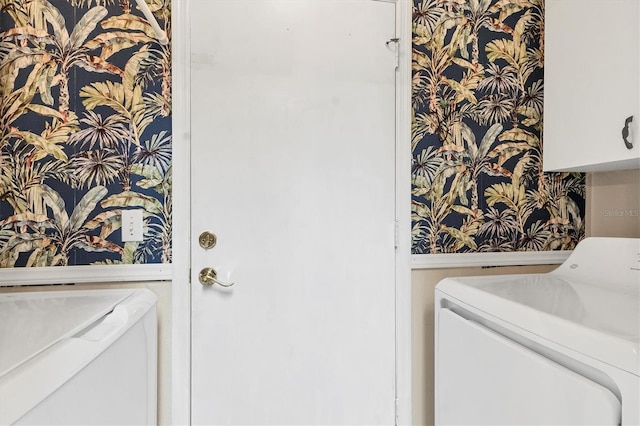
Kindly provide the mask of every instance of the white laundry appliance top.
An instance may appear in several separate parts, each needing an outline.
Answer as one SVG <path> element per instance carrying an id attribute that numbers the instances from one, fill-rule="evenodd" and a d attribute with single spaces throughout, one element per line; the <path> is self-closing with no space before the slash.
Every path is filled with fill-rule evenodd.
<path id="1" fill-rule="evenodd" d="M 84 291 L 56 291 L 25 293 L 5 293 L 0 296 L 0 377 L 59 342 L 72 336 L 86 328 L 113 310 L 116 305 L 132 294 L 132 290 L 88 290 Z"/>
<path id="2" fill-rule="evenodd" d="M 128 377 L 131 383 L 147 383 L 146 387 L 155 402 L 156 304 L 157 298 L 150 290 L 142 288 L 130 289 L 114 289 L 24 292 L 0 294 L 0 402 L 0 424 L 12 424 L 30 413 L 54 395 L 62 400 L 76 392 L 83 393 L 81 383 L 98 383 L 105 393 L 92 393 L 106 396 L 114 385 L 110 377 L 119 377 L 104 366 L 125 363 L 132 369 L 128 359 L 109 359 L 111 348 L 133 327 L 144 330 L 141 344 L 131 348 L 132 354 L 141 354 L 151 367 L 147 370 L 137 370 Z M 66 405 L 54 405 L 59 408 L 54 418 L 83 418 L 81 422 L 69 421 L 73 424 L 93 424 L 94 409 L 103 409 L 99 404 L 79 407 L 68 416 L 64 414 Z M 148 401 L 143 397 L 140 402 L 146 411 Z M 155 404 L 147 415 L 155 416 Z M 130 413 L 126 408 L 121 413 L 126 418 Z M 99 362 L 95 362 L 103 354 L 107 354 Z M 80 376 L 83 371 L 88 371 L 88 375 Z M 73 400 L 82 399 L 79 394 Z M 45 415 L 50 412 L 43 408 Z"/>
<path id="3" fill-rule="evenodd" d="M 455 304 L 455 300 L 483 311 L 488 319 L 493 316 L 534 334 L 636 375 L 640 376 L 640 239 L 628 238 L 588 238 L 582 241 L 566 261 L 558 269 L 546 274 L 536 274 L 448 278 L 440 282 L 435 289 L 444 294 L 444 298 Z"/>

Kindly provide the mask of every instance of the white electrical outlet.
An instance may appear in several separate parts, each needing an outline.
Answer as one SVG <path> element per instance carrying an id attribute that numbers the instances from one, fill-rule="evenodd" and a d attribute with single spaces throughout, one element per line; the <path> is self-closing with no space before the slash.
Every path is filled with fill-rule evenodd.
<path id="1" fill-rule="evenodd" d="M 133 241 L 143 241 L 143 211 L 140 209 L 135 209 L 133 210 L 122 210 L 121 215 L 121 220 L 122 224 L 121 229 L 121 238 L 122 242 Z"/>

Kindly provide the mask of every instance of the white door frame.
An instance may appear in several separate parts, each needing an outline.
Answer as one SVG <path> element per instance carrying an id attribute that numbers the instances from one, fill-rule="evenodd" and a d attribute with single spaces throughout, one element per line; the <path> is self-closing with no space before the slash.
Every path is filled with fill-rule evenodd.
<path id="1" fill-rule="evenodd" d="M 171 423 L 177 425 L 190 424 L 191 323 L 190 282 L 190 166 L 190 90 L 189 67 L 190 53 L 189 28 L 190 0 L 172 0 L 173 100 L 173 257 L 171 367 Z M 399 54 L 399 64 L 396 87 L 396 197 L 397 240 L 396 261 L 396 424 L 411 425 L 411 251 L 410 177 L 411 157 L 410 145 L 411 107 L 411 33 L 412 5 L 410 0 L 396 0 L 396 24 Z"/>

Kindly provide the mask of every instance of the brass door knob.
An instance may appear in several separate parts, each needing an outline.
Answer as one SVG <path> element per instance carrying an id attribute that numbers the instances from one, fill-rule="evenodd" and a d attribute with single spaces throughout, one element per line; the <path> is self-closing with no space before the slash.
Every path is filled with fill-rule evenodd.
<path id="1" fill-rule="evenodd" d="M 198 239 L 200 246 L 205 249 L 209 249 L 213 248 L 216 244 L 217 242 L 217 238 L 215 234 L 209 231 L 205 231 L 200 234 L 200 235 Z"/>
<path id="2" fill-rule="evenodd" d="M 234 285 L 234 283 L 223 282 L 217 279 L 217 273 L 214 268 L 206 267 L 201 270 L 199 274 L 199 280 L 201 284 L 205 286 L 209 286 L 217 284 L 223 287 L 230 287 Z"/>

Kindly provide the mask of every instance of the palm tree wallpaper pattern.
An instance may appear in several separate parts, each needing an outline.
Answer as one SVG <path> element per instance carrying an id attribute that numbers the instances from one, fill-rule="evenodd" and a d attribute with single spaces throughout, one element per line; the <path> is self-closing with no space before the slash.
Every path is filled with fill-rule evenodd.
<path id="1" fill-rule="evenodd" d="M 413 6 L 412 111 L 412 250 L 414 254 L 481 252 L 571 250 L 584 235 L 584 176 L 579 174 L 542 173 L 542 150 L 544 38 L 544 0 L 414 0 Z"/>
<path id="2" fill-rule="evenodd" d="M 0 267 L 22 267 L 133 263 L 165 263 L 171 261 L 171 53 L 169 46 L 159 46 L 154 32 L 132 0 L 0 0 L 0 130 Z M 144 241 L 121 243 L 119 230 L 121 210 L 131 208 L 143 209 L 144 217 Z M 170 0 L 147 0 L 151 10 L 170 36 Z"/>
<path id="3" fill-rule="evenodd" d="M 0 267 L 171 262 L 171 48 L 157 44 L 154 32 L 131 0 L 0 0 Z M 414 254 L 571 249 L 584 235 L 584 176 L 577 174 L 542 173 L 542 159 L 544 0 L 414 0 L 413 8 L 412 238 Z M 144 209 L 145 237 L 142 243 L 119 242 L 120 211 L 129 208 Z M 167 34 L 171 35 L 170 0 L 146 0 Z"/>

